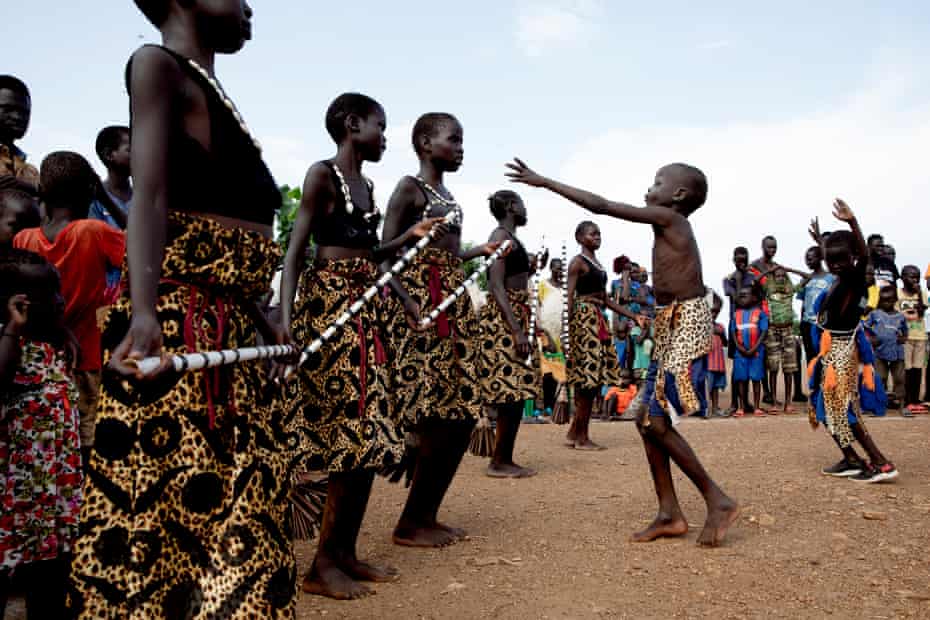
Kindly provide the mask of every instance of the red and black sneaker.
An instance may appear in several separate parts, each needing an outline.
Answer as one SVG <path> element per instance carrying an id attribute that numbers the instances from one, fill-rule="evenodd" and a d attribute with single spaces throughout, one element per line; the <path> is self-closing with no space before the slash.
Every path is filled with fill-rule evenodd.
<path id="1" fill-rule="evenodd" d="M 863 471 L 855 476 L 851 476 L 850 479 L 857 482 L 876 483 L 892 480 L 898 477 L 899 473 L 892 463 L 888 462 L 880 466 L 870 465 Z"/>

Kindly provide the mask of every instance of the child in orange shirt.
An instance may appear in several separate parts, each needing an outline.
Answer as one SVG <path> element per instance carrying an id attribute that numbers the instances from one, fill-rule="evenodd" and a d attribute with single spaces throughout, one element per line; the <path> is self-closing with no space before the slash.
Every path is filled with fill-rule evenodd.
<path id="1" fill-rule="evenodd" d="M 621 418 L 637 394 L 637 388 L 633 380 L 633 374 L 631 370 L 624 368 L 621 372 L 621 385 L 609 387 L 604 397 L 603 406 L 603 415 L 605 419 L 616 419 Z"/>

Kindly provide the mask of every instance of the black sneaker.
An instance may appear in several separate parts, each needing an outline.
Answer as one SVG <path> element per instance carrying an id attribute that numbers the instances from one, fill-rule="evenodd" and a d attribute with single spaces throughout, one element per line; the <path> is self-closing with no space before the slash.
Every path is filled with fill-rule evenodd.
<path id="1" fill-rule="evenodd" d="M 878 467 L 871 465 L 858 474 L 850 477 L 850 479 L 857 482 L 876 483 L 892 480 L 898 477 L 898 472 L 892 463 L 886 463 Z"/>
<path id="2" fill-rule="evenodd" d="M 850 462 L 844 458 L 832 466 L 825 467 L 821 470 L 824 475 L 839 477 L 853 477 L 862 474 L 865 468 L 864 464 L 860 463 L 854 463 Z"/>

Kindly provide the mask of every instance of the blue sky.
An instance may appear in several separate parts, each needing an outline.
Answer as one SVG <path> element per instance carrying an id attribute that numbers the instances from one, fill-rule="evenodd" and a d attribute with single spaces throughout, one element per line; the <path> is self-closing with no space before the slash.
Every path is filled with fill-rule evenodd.
<path id="1" fill-rule="evenodd" d="M 524 1 L 311 3 L 254 0 L 254 39 L 239 55 L 220 59 L 217 73 L 265 148 L 266 157 L 279 183 L 299 184 L 308 165 L 334 151 L 323 127 L 324 109 L 338 93 L 356 89 L 380 99 L 388 112 L 389 146 L 383 163 L 368 169 L 383 205 L 400 175 L 416 171 L 408 134 L 417 115 L 429 111 L 453 111 L 465 125 L 466 166 L 446 183 L 466 208 L 466 237 L 483 240 L 494 226 L 484 199 L 504 184 L 503 163 L 516 153 L 542 172 L 622 200 L 639 203 L 656 167 L 680 159 L 702 167 L 711 179 L 708 205 L 694 216 L 708 284 L 719 289 L 733 246 L 747 244 L 755 257 L 763 234 L 777 235 L 783 262 L 801 267 L 809 217 L 828 218 L 832 196 L 844 196 L 858 212 L 867 232 L 882 231 L 898 250 L 899 262 L 926 265 L 930 252 L 921 225 L 927 221 L 924 200 L 930 193 L 925 147 L 930 139 L 930 89 L 924 73 L 930 59 L 930 5 L 924 2 L 728 2 Z M 6 51 L 3 70 L 25 78 L 33 92 L 33 125 L 22 145 L 37 163 L 46 152 L 67 147 L 93 158 L 93 140 L 100 126 L 128 121 L 122 69 L 135 47 L 158 37 L 130 0 L 73 2 L 33 0 L 0 7 L 0 34 Z M 571 234 L 584 212 L 539 190 L 524 189 L 531 221 L 524 235 L 532 248 L 544 233 L 552 250 Z M 652 236 L 647 228 L 599 218 L 604 234 L 603 260 L 622 252 L 648 264 Z"/>

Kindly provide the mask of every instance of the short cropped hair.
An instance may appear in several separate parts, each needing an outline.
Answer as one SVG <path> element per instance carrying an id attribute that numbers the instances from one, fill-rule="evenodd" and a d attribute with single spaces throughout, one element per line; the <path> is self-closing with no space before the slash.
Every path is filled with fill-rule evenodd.
<path id="1" fill-rule="evenodd" d="M 39 193 L 42 201 L 51 206 L 66 205 L 71 207 L 75 216 L 81 218 L 86 217 L 91 201 L 94 196 L 94 188 L 97 177 L 87 160 L 77 153 L 66 151 L 58 151 L 50 154 L 43 160 L 40 168 Z"/>
<path id="2" fill-rule="evenodd" d="M 114 151 L 119 148 L 124 136 L 130 136 L 130 128 L 126 126 L 113 125 L 106 127 L 99 132 L 95 144 L 95 149 L 98 156 L 102 163 L 107 164 L 107 156 Z"/>
<path id="3" fill-rule="evenodd" d="M 855 236 L 851 231 L 845 230 L 831 232 L 824 242 L 824 246 L 829 249 L 843 249 L 847 250 L 854 255 L 858 254 Z"/>
<path id="4" fill-rule="evenodd" d="M 423 114 L 415 123 L 412 133 L 412 141 L 415 152 L 419 155 L 421 154 L 420 141 L 420 137 L 425 136 L 434 137 L 438 132 L 440 128 L 448 124 L 459 122 L 452 114 L 446 113 L 433 113 Z"/>
<path id="5" fill-rule="evenodd" d="M 867 244 L 871 244 L 874 241 L 878 239 L 884 240 L 882 234 L 878 233 L 873 233 L 868 236 L 867 240 Z"/>
<path id="6" fill-rule="evenodd" d="M 375 99 L 359 93 L 344 93 L 336 98 L 328 107 L 325 118 L 325 127 L 332 139 L 338 144 L 346 137 L 345 120 L 348 116 L 353 115 L 364 118 L 382 107 Z"/>
<path id="7" fill-rule="evenodd" d="M 575 235 L 576 241 L 579 241 L 581 236 L 588 230 L 592 228 L 598 228 L 597 224 L 592 221 L 586 220 L 579 223 L 575 231 Z"/>
<path id="8" fill-rule="evenodd" d="M 500 220 L 505 216 L 508 205 L 519 199 L 519 195 L 515 192 L 511 190 L 500 190 L 489 196 L 489 204 L 490 210 L 495 219 Z"/>
<path id="9" fill-rule="evenodd" d="M 6 89 L 18 93 L 28 99 L 32 99 L 28 88 L 22 80 L 11 75 L 0 75 L 0 89 Z"/>
<path id="10" fill-rule="evenodd" d="M 136 5 L 149 21 L 157 28 L 161 26 L 168 17 L 170 10 L 170 0 L 134 0 Z"/>
<path id="11" fill-rule="evenodd" d="M 675 163 L 670 166 L 676 168 L 683 176 L 686 182 L 689 192 L 688 199 L 682 203 L 688 214 L 689 214 L 701 207 L 706 201 L 708 189 L 708 184 L 706 176 L 701 170 L 694 166 L 682 163 Z"/>
<path id="12" fill-rule="evenodd" d="M 734 255 L 740 254 L 740 255 L 744 254 L 748 256 L 749 252 L 747 248 L 744 246 L 737 246 L 733 251 L 733 255 L 736 256 Z"/>

